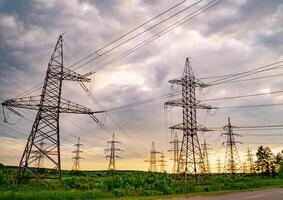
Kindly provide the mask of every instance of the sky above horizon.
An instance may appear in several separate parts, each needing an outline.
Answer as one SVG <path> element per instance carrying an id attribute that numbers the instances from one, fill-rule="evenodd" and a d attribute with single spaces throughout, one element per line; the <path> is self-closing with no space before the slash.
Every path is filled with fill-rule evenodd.
<path id="1" fill-rule="evenodd" d="M 137 102 L 146 99 L 170 93 L 170 85 L 167 81 L 181 76 L 186 58 L 190 57 L 195 76 L 199 78 L 237 73 L 283 60 L 283 2 L 279 0 L 223 0 L 218 4 L 139 49 L 109 65 L 91 76 L 92 82 L 86 85 L 93 91 L 96 103 L 92 100 L 76 82 L 63 82 L 63 97 L 95 110 L 109 109 Z M 110 0 L 25 0 L 0 0 L 0 102 L 16 97 L 43 81 L 49 59 L 59 35 L 64 33 L 64 66 L 69 67 L 85 56 L 99 49 L 110 42 L 176 4 L 175 0 L 130 0 L 126 1 Z M 150 103 L 109 112 L 106 119 L 105 126 L 115 133 L 115 137 L 122 143 L 118 147 L 124 150 L 118 154 L 122 157 L 117 160 L 117 169 L 147 170 L 148 164 L 143 161 L 148 159 L 152 141 L 155 141 L 156 150 L 164 152 L 168 160 L 168 171 L 171 171 L 171 155 L 168 151 L 171 147 L 169 142 L 172 138 L 167 127 L 181 122 L 181 109 L 164 110 L 164 104 L 169 98 Z M 81 169 L 106 169 L 108 165 L 104 151 L 111 136 L 98 127 L 89 116 L 62 114 L 61 123 L 62 149 L 62 167 L 69 170 L 72 166 L 72 151 L 79 135 L 84 151 Z M 142 32 L 157 23 L 195 3 L 196 5 L 186 10 L 113 50 L 105 53 L 120 42 L 116 42 L 98 52 L 104 55 L 76 70 L 79 73 L 84 74 L 97 69 L 123 53 L 157 34 L 165 28 L 187 16 L 209 1 L 186 1 L 159 18 L 125 37 L 120 41 L 126 41 L 136 34 Z M 207 112 L 202 110 L 198 111 L 198 123 L 208 127 L 223 127 L 226 123 L 229 115 L 234 126 L 283 124 L 282 106 L 247 109 L 226 109 Z M 0 162 L 9 165 L 17 165 L 21 156 L 35 116 L 36 112 L 16 109 L 26 117 L 21 119 L 11 115 L 10 125 L 3 122 L 3 113 L 0 114 Z M 211 87 L 198 91 L 197 99 L 207 99 L 268 92 L 283 90 L 281 76 L 270 78 L 237 82 Z M 283 145 L 282 130 L 275 130 L 272 136 L 250 136 L 251 132 L 238 132 L 242 137 L 236 138 L 243 143 L 238 145 L 239 154 L 243 159 L 248 146 L 254 153 L 259 145 L 270 146 L 275 153 L 281 150 Z M 211 106 L 231 106 L 282 103 L 283 93 L 278 94 L 228 100 L 208 101 Z M 215 161 L 218 157 L 224 162 L 225 148 L 222 143 L 226 140 L 220 133 L 208 133 L 198 135 L 201 144 L 205 138 L 209 144 L 212 168 L 215 168 Z M 261 74 L 266 75 L 281 74 L 282 69 L 278 68 Z M 32 95 L 39 95 L 41 90 L 36 90 Z M 97 115 L 98 119 L 103 120 L 102 115 Z M 256 133 L 261 134 L 263 130 Z"/>

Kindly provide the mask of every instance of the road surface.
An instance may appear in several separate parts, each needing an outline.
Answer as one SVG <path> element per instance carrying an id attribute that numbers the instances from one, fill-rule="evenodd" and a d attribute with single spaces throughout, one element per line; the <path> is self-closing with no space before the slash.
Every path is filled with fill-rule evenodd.
<path id="1" fill-rule="evenodd" d="M 242 192 L 230 193 L 221 195 L 211 196 L 204 196 L 192 197 L 176 198 L 176 200 L 283 200 L 283 189 L 280 188 L 276 189 L 271 189 L 254 191 L 246 192 Z"/>

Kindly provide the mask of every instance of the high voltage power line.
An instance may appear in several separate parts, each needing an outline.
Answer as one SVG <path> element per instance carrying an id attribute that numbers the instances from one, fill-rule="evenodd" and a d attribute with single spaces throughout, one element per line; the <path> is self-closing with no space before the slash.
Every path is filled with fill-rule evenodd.
<path id="1" fill-rule="evenodd" d="M 215 6 L 224 0 L 212 0 L 212 1 L 201 7 L 190 14 L 175 22 L 169 26 L 159 32 L 152 37 L 140 43 L 134 47 L 128 50 L 111 60 L 98 67 L 97 69 L 88 73 L 87 75 L 89 75 L 101 70 L 106 67 L 114 63 L 128 55 L 137 50 L 143 47 L 162 36 L 178 27 L 188 21 L 201 14 L 207 10 Z M 30 94 L 35 91 L 39 89 L 42 84 L 41 82 L 40 84 L 38 84 L 32 88 L 21 94 L 18 96 L 22 96 Z"/>
<path id="2" fill-rule="evenodd" d="M 72 67 L 80 63 L 95 54 L 100 55 L 99 52 L 100 51 L 104 49 L 127 36 L 128 35 L 132 33 L 141 28 L 147 24 L 148 24 L 154 20 L 158 18 L 171 10 L 186 2 L 188 0 L 185 0 L 178 3 L 171 7 L 159 14 L 145 22 L 140 25 L 129 31 L 124 34 L 121 35 L 112 41 L 101 47 L 95 51 L 89 54 L 81 59 L 77 61 L 71 65 L 69 66 Z"/>
<path id="3" fill-rule="evenodd" d="M 283 65 L 275 66 L 278 64 L 283 63 L 283 61 L 280 61 L 262 66 L 246 71 L 240 73 L 216 76 L 214 77 L 207 77 L 210 78 L 221 77 L 225 77 L 225 79 L 223 78 L 209 83 L 208 86 L 213 86 L 217 85 L 224 84 L 231 81 L 232 80 L 240 79 L 244 76 L 249 76 L 254 75 L 254 74 L 263 72 L 276 69 L 282 66 Z M 131 107 L 137 106 L 143 104 L 149 103 L 164 99 L 169 98 L 173 96 L 181 94 L 181 91 L 177 91 L 179 92 L 169 93 L 165 94 L 147 99 L 137 102 L 134 103 L 121 106 L 108 109 L 108 111 L 112 111 L 124 109 Z M 237 96 L 227 97 L 209 99 L 205 99 L 201 101 L 211 101 L 227 99 L 233 99 L 249 97 L 258 96 L 281 93 L 283 92 L 283 90 L 279 90 L 281 91 L 275 91 L 267 93 L 263 93 L 251 94 Z M 227 107 L 218 107 L 219 109 L 224 108 L 229 108 Z M 273 105 L 268 105 L 271 106 L 275 106 Z"/>

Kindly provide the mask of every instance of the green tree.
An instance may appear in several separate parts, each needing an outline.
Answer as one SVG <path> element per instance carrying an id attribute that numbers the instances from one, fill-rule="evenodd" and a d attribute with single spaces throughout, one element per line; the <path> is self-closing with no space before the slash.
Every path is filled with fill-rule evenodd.
<path id="1" fill-rule="evenodd" d="M 256 154 L 257 157 L 256 166 L 257 171 L 261 172 L 263 174 L 269 175 L 270 173 L 274 173 L 275 171 L 275 161 L 274 156 L 269 147 L 265 147 L 261 146 L 257 148 L 259 149 L 258 150 Z"/>

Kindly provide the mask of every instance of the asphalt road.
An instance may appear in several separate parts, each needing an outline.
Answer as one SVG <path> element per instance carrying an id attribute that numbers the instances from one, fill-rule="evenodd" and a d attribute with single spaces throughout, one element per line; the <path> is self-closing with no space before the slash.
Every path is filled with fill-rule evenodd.
<path id="1" fill-rule="evenodd" d="M 176 200 L 283 200 L 283 189 L 268 189 L 266 190 L 262 190 L 246 192 L 242 192 L 232 193 L 214 196 L 204 196 L 194 197 L 180 198 L 176 198 Z"/>

